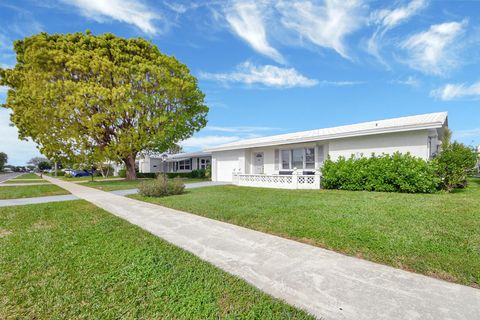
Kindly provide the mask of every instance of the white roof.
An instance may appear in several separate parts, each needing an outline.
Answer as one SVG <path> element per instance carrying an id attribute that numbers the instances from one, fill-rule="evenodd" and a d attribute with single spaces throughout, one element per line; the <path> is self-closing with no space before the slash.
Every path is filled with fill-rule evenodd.
<path id="1" fill-rule="evenodd" d="M 211 156 L 211 152 L 210 152 L 198 151 L 200 152 L 181 153 L 177 154 L 173 154 L 169 155 L 168 160 L 186 159 L 194 157 L 206 157 Z"/>
<path id="2" fill-rule="evenodd" d="M 208 152 L 230 150 L 257 147 L 316 141 L 327 140 L 358 136 L 418 130 L 440 128 L 447 122 L 447 112 L 434 113 L 396 118 L 366 122 L 362 123 L 298 132 L 258 138 L 243 140 L 214 147 L 207 149 Z"/>

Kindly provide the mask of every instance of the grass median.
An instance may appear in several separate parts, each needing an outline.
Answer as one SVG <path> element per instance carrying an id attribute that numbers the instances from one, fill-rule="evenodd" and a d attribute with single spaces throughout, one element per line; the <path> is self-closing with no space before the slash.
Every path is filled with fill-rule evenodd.
<path id="1" fill-rule="evenodd" d="M 0 302 L 0 318 L 59 319 L 81 318 L 92 319 L 136 318 L 151 319 L 313 319 L 309 315 L 265 294 L 243 281 L 121 219 L 114 216 L 84 201 L 78 201 L 0 208 L 0 291 L 2 295 Z"/>
<path id="2" fill-rule="evenodd" d="M 14 186 L 0 186 L 0 199 L 7 199 L 24 198 L 37 197 L 58 195 L 62 195 L 69 194 L 68 191 L 55 185 L 51 184 L 44 185 L 36 185 Z"/>

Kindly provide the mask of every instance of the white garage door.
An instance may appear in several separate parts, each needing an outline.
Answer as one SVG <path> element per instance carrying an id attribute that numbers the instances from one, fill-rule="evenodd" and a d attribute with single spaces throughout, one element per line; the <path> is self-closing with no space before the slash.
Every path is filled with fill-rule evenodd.
<path id="1" fill-rule="evenodd" d="M 235 169 L 237 172 L 240 168 L 240 158 L 243 154 L 243 150 L 235 150 L 231 151 L 227 151 L 217 152 L 213 155 L 216 160 L 216 181 L 221 181 L 232 182 L 232 173 Z"/>

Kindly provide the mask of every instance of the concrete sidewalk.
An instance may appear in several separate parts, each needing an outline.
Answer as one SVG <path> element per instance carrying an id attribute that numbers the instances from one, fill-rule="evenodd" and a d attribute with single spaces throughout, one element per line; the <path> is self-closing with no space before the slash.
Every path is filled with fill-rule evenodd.
<path id="1" fill-rule="evenodd" d="M 191 214 L 143 202 L 71 183 L 49 178 L 45 178 L 75 195 L 92 203 L 188 251 L 230 273 L 236 275 L 275 297 L 282 299 L 313 314 L 319 318 L 338 319 L 480 319 L 480 290 L 443 281 L 377 264 L 297 242 Z"/>

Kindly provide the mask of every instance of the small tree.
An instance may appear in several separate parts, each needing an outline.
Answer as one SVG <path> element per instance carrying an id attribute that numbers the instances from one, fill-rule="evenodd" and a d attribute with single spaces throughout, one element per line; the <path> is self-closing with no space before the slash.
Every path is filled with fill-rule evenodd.
<path id="1" fill-rule="evenodd" d="M 441 180 L 442 186 L 443 189 L 449 192 L 456 188 L 461 188 L 467 186 L 467 173 L 476 165 L 476 152 L 471 148 L 458 142 L 450 143 L 451 133 L 447 128 L 442 141 L 442 149 L 436 158 L 438 165 L 438 174 Z"/>
<path id="2" fill-rule="evenodd" d="M 44 157 L 33 157 L 26 163 L 36 168 L 38 168 L 39 164 L 42 162 L 49 162 L 47 161 L 49 160 Z"/>
<path id="3" fill-rule="evenodd" d="M 8 157 L 6 153 L 2 152 L 0 152 L 0 171 L 3 171 L 4 166 L 7 162 L 8 161 Z"/>
<path id="4" fill-rule="evenodd" d="M 50 163 L 51 162 L 45 161 L 43 161 L 38 164 L 38 169 L 42 171 L 45 170 L 50 170 L 52 167 Z"/>

